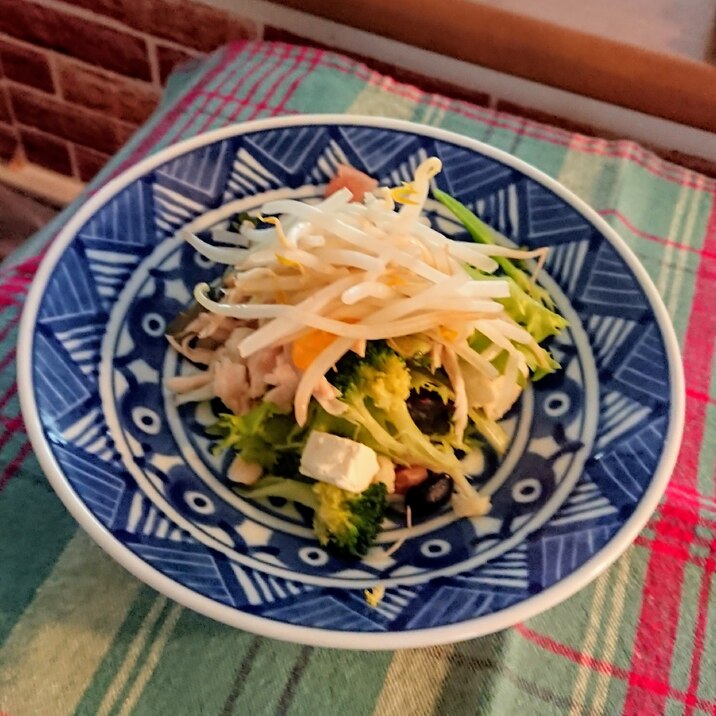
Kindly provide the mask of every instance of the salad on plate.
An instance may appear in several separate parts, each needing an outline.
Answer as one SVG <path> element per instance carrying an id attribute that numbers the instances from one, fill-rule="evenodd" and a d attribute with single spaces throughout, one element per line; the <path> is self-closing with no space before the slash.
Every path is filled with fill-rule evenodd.
<path id="1" fill-rule="evenodd" d="M 500 424 L 528 383 L 560 368 L 543 342 L 567 326 L 546 290 L 536 282 L 548 249 L 517 250 L 458 201 L 432 185 L 442 163 L 433 156 L 417 166 L 412 180 L 398 187 L 384 187 L 352 167 L 341 167 L 319 204 L 287 199 L 269 201 L 255 214 L 238 214 L 220 235 L 221 245 L 208 243 L 186 230 L 183 237 L 203 256 L 228 267 L 219 281 L 196 285 L 193 304 L 167 327 L 168 343 L 195 368 L 165 381 L 179 404 L 218 399 L 226 409 L 208 430 L 216 440 L 216 449 L 234 454 L 226 479 L 243 496 L 255 499 L 281 497 L 312 509 L 313 527 L 320 544 L 343 558 L 366 556 L 378 535 L 388 506 L 404 506 L 408 526 L 450 506 L 459 517 L 477 517 L 489 513 L 491 501 L 469 481 L 471 456 L 485 449 L 504 454 L 509 438 Z M 424 212 L 430 194 L 467 229 L 474 242 L 453 241 L 432 227 Z"/>

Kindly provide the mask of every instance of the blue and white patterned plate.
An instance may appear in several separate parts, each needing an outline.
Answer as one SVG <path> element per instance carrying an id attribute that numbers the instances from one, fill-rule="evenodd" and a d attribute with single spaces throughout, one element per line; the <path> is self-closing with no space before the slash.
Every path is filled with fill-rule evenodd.
<path id="1" fill-rule="evenodd" d="M 683 420 L 683 378 L 677 344 L 664 307 L 641 265 L 604 221 L 556 182 L 503 152 L 442 130 L 382 119 L 317 116 L 263 121 L 218 130 L 166 149 L 116 178 L 83 206 L 54 243 L 37 276 L 23 317 L 19 363 L 22 404 L 32 443 L 53 486 L 79 523 L 114 557 L 137 576 L 183 604 L 229 624 L 269 636 L 320 645 L 373 649 L 428 645 L 473 637 L 514 624 L 563 600 L 590 581 L 625 549 L 650 516 L 666 484 L 678 450 Z M 438 155 L 445 168 L 436 181 L 518 245 L 551 248 L 543 281 L 571 326 L 551 347 L 564 369 L 529 388 L 504 423 L 512 437 L 510 450 L 500 465 L 488 462 L 475 478 L 492 497 L 493 509 L 486 518 L 457 520 L 448 510 L 411 530 L 404 545 L 387 561 L 344 562 L 328 555 L 313 538 L 307 513 L 291 504 L 255 504 L 238 497 L 223 484 L 227 458 L 213 455 L 203 428 L 213 420 L 215 405 L 176 407 L 161 385 L 164 378 L 187 370 L 163 339 L 165 325 L 190 299 L 193 286 L 221 271 L 174 236 L 185 225 L 207 238 L 233 214 L 279 197 L 319 198 L 339 163 L 350 163 L 386 184 L 398 184 L 428 155 Z M 427 206 L 433 223 L 458 241 L 468 237 L 434 201 Z M 362 590 L 380 583 L 387 591 L 377 609 L 366 605 Z M 393 544 L 406 530 L 389 518 L 379 541 Z"/>

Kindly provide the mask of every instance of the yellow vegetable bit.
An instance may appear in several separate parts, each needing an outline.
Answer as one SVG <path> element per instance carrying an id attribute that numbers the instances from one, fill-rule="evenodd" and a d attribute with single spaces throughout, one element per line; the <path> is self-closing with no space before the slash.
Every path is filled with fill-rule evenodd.
<path id="1" fill-rule="evenodd" d="M 292 361 L 297 368 L 302 371 L 306 371 L 318 355 L 326 348 L 338 338 L 333 334 L 316 329 L 312 329 L 298 338 L 293 343 L 291 353 Z"/>
<path id="2" fill-rule="evenodd" d="M 416 193 L 412 184 L 403 182 L 403 186 L 394 188 L 390 192 L 392 199 L 397 203 L 408 205 L 417 205 L 417 202 L 413 201 L 411 197 Z"/>
<path id="3" fill-rule="evenodd" d="M 284 248 L 293 248 L 287 238 L 283 230 L 280 220 L 276 217 L 264 217 L 260 214 L 256 217 L 264 223 L 267 223 L 275 226 L 277 234 L 279 241 Z"/>
<path id="4" fill-rule="evenodd" d="M 387 276 L 385 280 L 386 285 L 390 287 L 397 287 L 405 285 L 404 279 L 396 273 L 391 273 L 393 274 Z"/>
<path id="5" fill-rule="evenodd" d="M 377 585 L 377 586 L 370 589 L 364 590 L 365 599 L 368 605 L 375 609 L 383 598 L 385 593 L 385 587 L 381 585 Z"/>
<path id="6" fill-rule="evenodd" d="M 320 353 L 337 339 L 337 335 L 317 329 L 312 329 L 298 338 L 293 342 L 291 355 L 294 365 L 300 370 L 305 371 Z M 346 318 L 342 321 L 349 324 L 354 324 L 358 322 L 358 319 L 352 318 Z"/>
<path id="7" fill-rule="evenodd" d="M 288 258 L 278 253 L 275 254 L 277 262 L 283 266 L 291 268 L 296 268 L 303 271 L 303 266 L 298 262 L 294 260 Z"/>
<path id="8" fill-rule="evenodd" d="M 454 330 L 441 325 L 439 328 L 439 332 L 442 338 L 443 338 L 447 341 L 454 341 L 458 337 L 458 333 Z"/>

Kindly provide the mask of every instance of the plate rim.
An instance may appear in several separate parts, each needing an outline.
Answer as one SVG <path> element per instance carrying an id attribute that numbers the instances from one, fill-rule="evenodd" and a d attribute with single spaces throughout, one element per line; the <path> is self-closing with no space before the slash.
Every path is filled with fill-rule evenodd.
<path id="1" fill-rule="evenodd" d="M 54 238 L 35 275 L 25 301 L 18 334 L 17 379 L 21 410 L 30 442 L 48 481 L 79 526 L 111 557 L 140 580 L 184 606 L 216 620 L 262 636 L 320 647 L 374 650 L 390 650 L 447 644 L 497 632 L 531 618 L 566 600 L 593 581 L 625 552 L 651 517 L 667 487 L 681 444 L 685 415 L 685 390 L 683 366 L 677 337 L 663 300 L 643 265 L 617 232 L 590 206 L 555 179 L 520 158 L 480 141 L 445 129 L 404 120 L 372 116 L 335 114 L 309 114 L 256 120 L 228 125 L 169 145 L 124 170 L 87 199 Z M 217 602 L 178 583 L 152 567 L 119 541 L 81 501 L 55 458 L 43 430 L 34 396 L 31 360 L 37 315 L 45 288 L 59 259 L 88 219 L 122 189 L 164 163 L 207 144 L 253 132 L 289 127 L 319 125 L 360 126 L 400 131 L 449 142 L 504 163 L 543 185 L 576 210 L 610 242 L 634 275 L 645 294 L 662 335 L 666 349 L 670 381 L 669 424 L 663 450 L 653 478 L 633 513 L 602 548 L 571 574 L 545 590 L 503 610 L 453 624 L 400 632 L 351 632 L 295 625 L 251 614 Z"/>

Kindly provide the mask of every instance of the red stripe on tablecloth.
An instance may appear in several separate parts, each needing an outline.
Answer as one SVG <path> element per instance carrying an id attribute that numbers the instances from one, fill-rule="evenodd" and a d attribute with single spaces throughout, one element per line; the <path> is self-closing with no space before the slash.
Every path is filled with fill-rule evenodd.
<path id="1" fill-rule="evenodd" d="M 670 673 L 670 669 L 678 626 L 684 571 L 684 562 L 663 560 L 656 550 L 651 553 L 646 572 L 641 609 L 630 668 L 632 674 Z M 683 352 L 686 381 L 697 391 L 708 395 L 716 336 L 716 313 L 712 306 L 716 290 L 716 259 L 704 254 L 700 261 Z M 672 481 L 697 491 L 699 454 L 703 443 L 706 417 L 706 403 L 687 399 L 686 412 L 686 429 Z M 644 694 L 630 682 L 625 699 L 625 714 L 637 716 L 644 713 Z M 709 219 L 704 245 L 706 254 L 716 253 L 716 206 Z M 662 694 L 652 694 L 654 713 L 663 711 L 666 697 Z M 668 529 L 668 516 L 662 516 L 655 525 L 657 536 Z M 695 643 L 693 652 L 696 667 L 700 664 L 703 643 Z M 693 514 L 689 522 L 691 538 L 698 521 L 698 514 Z M 706 607 L 700 603 L 699 613 Z"/>
<path id="2" fill-rule="evenodd" d="M 623 714 L 630 716 L 642 716 L 645 712 L 645 696 L 641 688 L 635 687 L 644 678 L 651 678 L 652 674 L 669 674 L 680 614 L 681 594 L 686 561 L 682 560 L 665 560 L 659 549 L 652 549 L 642 591 L 642 603 L 630 668 L 629 687 L 627 691 Z M 651 691 L 647 713 L 662 713 L 667 694 L 664 690 Z M 667 518 L 662 518 L 655 525 L 658 540 Z"/>
<path id="3" fill-rule="evenodd" d="M 709 395 L 700 391 L 695 390 L 691 388 L 687 387 L 686 392 L 687 397 L 691 398 L 698 401 L 706 403 L 716 404 L 716 400 Z"/>
<path id="4" fill-rule="evenodd" d="M 711 576 L 716 566 L 716 561 L 713 556 L 716 551 L 716 538 L 711 542 L 709 554 L 701 576 L 701 583 L 699 592 L 697 617 L 693 643 L 692 658 L 689 677 L 688 694 L 696 696 L 699 687 L 707 621 L 707 616 L 711 592 Z M 711 296 L 710 314 L 713 315 L 713 299 L 716 295 L 716 260 L 713 266 L 704 268 L 705 273 L 710 269 L 709 279 L 712 287 Z M 713 243 L 716 247 L 716 208 L 710 219 L 706 241 Z M 712 350 L 716 335 L 716 321 L 712 321 L 710 339 Z M 685 712 L 685 716 L 691 716 L 694 712 L 692 705 L 688 703 Z M 706 384 L 706 395 L 710 387 L 710 372 Z M 695 294 L 694 302 L 698 301 L 700 297 Z M 712 352 L 711 361 L 714 357 Z"/>
<path id="5" fill-rule="evenodd" d="M 0 344 L 5 341 L 5 340 L 13 329 L 14 330 L 17 326 L 18 320 L 18 316 L 14 315 L 8 322 L 0 331 Z"/>
<path id="6" fill-rule="evenodd" d="M 692 554 L 689 549 L 682 545 L 655 539 L 651 540 L 643 536 L 639 536 L 635 541 L 637 545 L 648 549 L 665 557 L 676 560 L 680 562 L 692 564 L 702 569 L 710 575 L 715 571 L 716 566 L 711 559 Z"/>
<path id="7" fill-rule="evenodd" d="M 30 450 L 30 444 L 25 436 L 25 441 L 21 446 L 15 458 L 7 465 L 6 465 L 0 478 L 0 492 L 4 488 L 11 478 L 17 471 Z M 23 431 L 24 424 L 22 417 L 18 415 L 11 418 L 2 420 L 2 435 L 0 435 L 0 453 L 16 433 Z"/>
<path id="8" fill-rule="evenodd" d="M 303 79 L 302 75 L 298 75 L 292 82 L 280 103 L 276 108 L 275 111 L 277 115 L 288 113 L 286 106 L 288 102 L 293 96 Z M 325 53 L 320 50 L 314 50 L 309 61 L 309 66 L 307 70 L 307 74 L 312 73 L 317 67 Z"/>
<path id="9" fill-rule="evenodd" d="M 282 72 L 276 77 L 273 83 L 264 96 L 256 105 L 254 109 L 247 118 L 248 121 L 255 119 L 264 111 L 268 112 L 273 116 L 278 114 L 278 105 L 272 109 L 270 104 L 277 93 L 282 83 L 286 81 L 289 76 L 297 70 L 302 63 L 306 61 L 307 56 L 311 53 L 311 48 L 305 47 L 301 47 L 296 54 L 291 64 Z M 286 89 L 287 93 L 295 83 L 293 83 Z"/>
<path id="10" fill-rule="evenodd" d="M 0 400 L 0 410 L 4 409 L 6 405 L 17 393 L 17 383 L 13 382 L 5 393 Z"/>
<path id="11" fill-rule="evenodd" d="M 676 241 L 640 230 L 629 219 L 616 209 L 605 209 L 598 212 L 603 216 L 612 216 L 619 220 L 631 232 L 640 237 L 663 245 L 690 252 L 703 256 L 707 256 L 711 258 L 716 258 L 716 253 L 710 253 L 700 248 L 682 244 Z"/>
<path id="12" fill-rule="evenodd" d="M 710 555 L 704 566 L 698 598 L 698 609 L 693 644 L 692 657 L 687 696 L 697 696 L 700 681 L 702 660 L 705 643 L 705 637 L 709 604 L 711 592 L 711 576 L 716 566 L 716 561 L 713 556 L 716 551 L 716 537 L 710 545 Z M 692 716 L 694 712 L 692 704 L 688 702 L 683 716 Z"/>
<path id="13" fill-rule="evenodd" d="M 708 520 L 703 511 L 710 509 L 716 518 L 716 499 L 703 495 L 694 490 L 690 490 L 681 486 L 670 484 L 667 489 L 668 500 L 671 505 L 676 501 L 680 500 L 686 503 L 692 509 L 695 507 L 701 511 L 701 515 L 699 523 L 716 530 L 716 522 Z"/>
<path id="14" fill-rule="evenodd" d="M 716 701 L 710 702 L 676 689 L 664 681 L 644 675 L 636 674 L 613 664 L 581 652 L 533 630 L 523 624 L 515 626 L 515 631 L 534 644 L 559 656 L 564 657 L 580 665 L 584 665 L 596 672 L 626 681 L 629 685 L 665 698 L 671 698 L 687 704 L 691 704 L 706 711 L 716 707 Z M 642 699 L 642 707 L 636 712 L 641 716 L 648 714 L 657 714 L 663 711 L 650 711 Z"/>
<path id="15" fill-rule="evenodd" d="M 263 64 L 258 64 L 249 72 L 235 78 L 230 94 L 226 97 L 226 101 L 231 102 L 237 101 L 232 95 L 252 80 L 245 97 L 241 100 L 241 104 L 250 105 L 265 79 L 276 71 L 276 66 L 271 64 L 267 67 Z M 206 119 L 197 131 L 197 135 L 210 128 L 213 123 L 221 114 L 226 107 L 217 102 L 217 107 L 210 113 L 206 113 Z M 287 60 L 294 47 L 287 45 L 277 49 L 271 47 L 266 54 L 268 58 L 278 54 L 278 63 Z M 203 109 L 198 111 L 203 114 Z"/>
<path id="16" fill-rule="evenodd" d="M 16 347 L 12 347 L 0 360 L 0 372 L 4 371 L 15 359 L 16 355 Z"/>
<path id="17" fill-rule="evenodd" d="M 31 451 L 31 444 L 28 442 L 23 443 L 14 459 L 7 465 L 0 479 L 0 490 L 1 492 L 10 480 L 19 470 Z"/>

